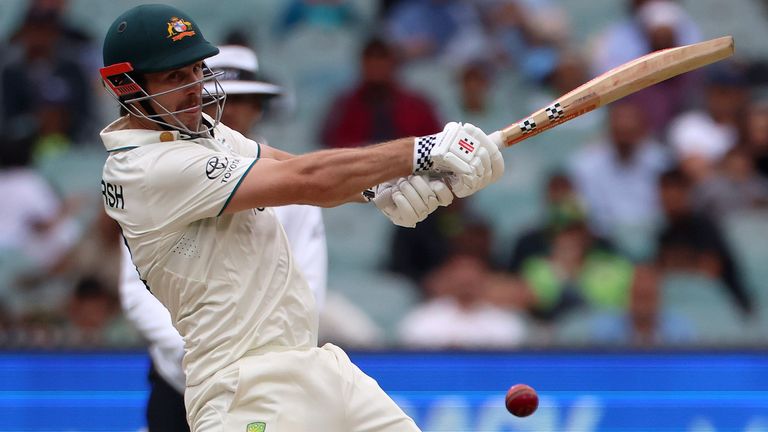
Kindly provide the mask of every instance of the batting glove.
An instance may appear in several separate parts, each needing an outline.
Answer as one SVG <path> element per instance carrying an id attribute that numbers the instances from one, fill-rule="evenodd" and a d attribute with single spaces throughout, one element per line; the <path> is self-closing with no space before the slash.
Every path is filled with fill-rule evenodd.
<path id="1" fill-rule="evenodd" d="M 473 125 L 452 122 L 447 124 L 442 132 L 434 135 L 416 137 L 414 145 L 414 173 L 434 172 L 443 175 L 456 197 L 464 197 L 474 193 L 500 178 L 504 172 L 504 162 L 498 144 L 481 130 Z"/>
<path id="2" fill-rule="evenodd" d="M 397 179 L 391 182 L 386 182 L 373 187 L 372 201 L 395 225 L 412 228 L 440 206 L 446 206 L 452 203 L 454 195 L 443 180 L 435 179 L 430 179 L 426 176 L 415 175 Z"/>

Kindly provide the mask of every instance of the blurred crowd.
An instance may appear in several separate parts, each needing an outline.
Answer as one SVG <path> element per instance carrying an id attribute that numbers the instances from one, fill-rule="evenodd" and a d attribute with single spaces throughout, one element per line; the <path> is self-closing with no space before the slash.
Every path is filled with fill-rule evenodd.
<path id="1" fill-rule="evenodd" d="M 324 326 L 323 338 L 353 347 L 466 348 L 510 348 L 524 346 L 590 346 L 633 347 L 761 344 L 768 340 L 768 311 L 764 265 L 768 256 L 768 193 L 768 97 L 764 97 L 767 59 L 740 57 L 663 82 L 506 151 L 507 176 L 488 191 L 502 201 L 504 187 L 516 188 L 534 199 L 479 205 L 474 198 L 455 201 L 412 229 L 389 229 L 383 257 L 370 271 L 397 275 L 417 300 L 404 310 L 392 311 L 398 321 L 386 329 L 362 307 L 329 298 L 327 315 L 350 325 Z M 587 44 L 575 44 L 565 8 L 556 0 L 381 0 L 368 15 L 352 0 L 293 0 L 277 3 L 269 28 L 259 32 L 278 45 L 298 35 L 350 34 L 358 42 L 350 44 L 353 74 L 329 73 L 333 52 L 306 51 L 302 57 L 313 73 L 292 75 L 287 96 L 275 102 L 268 120 L 284 139 L 304 139 L 302 150 L 359 146 L 401 137 L 436 133 L 446 121 L 468 121 L 490 132 L 542 106 L 598 74 L 651 51 L 702 41 L 702 29 L 679 0 L 625 0 L 623 17 L 594 31 Z M 101 33 L 71 23 L 66 0 L 29 0 L 6 40 L 0 40 L 0 290 L 0 347 L 136 347 L 144 343 L 121 315 L 117 292 L 121 235 L 118 226 L 103 215 L 98 176 L 90 179 L 90 190 L 72 192 L 57 163 L 101 151 L 98 132 L 117 110 L 104 96 L 99 81 Z M 213 42 L 251 45 L 269 66 L 266 44 L 238 25 Z M 533 216 L 519 224 L 499 216 L 499 212 Z M 200 24 L 213 18 L 197 15 Z"/>

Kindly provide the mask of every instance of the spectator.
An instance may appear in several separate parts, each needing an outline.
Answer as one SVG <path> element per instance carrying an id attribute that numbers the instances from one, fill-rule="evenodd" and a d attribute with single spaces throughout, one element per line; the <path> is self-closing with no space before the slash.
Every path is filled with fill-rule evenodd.
<path id="1" fill-rule="evenodd" d="M 661 0 L 627 0 L 629 16 L 613 25 L 599 34 L 594 42 L 594 55 L 592 65 L 592 72 L 595 76 L 650 52 L 661 45 L 665 45 L 664 38 L 668 41 L 673 37 L 677 44 L 684 45 L 695 43 L 701 41 L 701 33 L 698 26 L 682 7 L 673 1 Z M 649 33 L 649 29 L 664 28 L 654 37 Z"/>
<path id="2" fill-rule="evenodd" d="M 748 110 L 743 140 L 744 145 L 756 164 L 756 168 L 759 174 L 764 178 L 768 178 L 768 104 L 762 103 L 755 103 L 750 106 Z"/>
<path id="3" fill-rule="evenodd" d="M 224 50 L 226 56 L 214 57 L 206 63 L 211 69 L 225 73 L 218 79 L 227 93 L 226 108 L 222 113 L 221 122 L 236 130 L 244 132 L 249 135 L 257 131 L 258 125 L 266 114 L 272 102 L 283 94 L 283 89 L 266 78 L 259 69 L 259 61 L 252 49 L 246 46 L 232 45 L 224 45 L 219 48 Z M 255 135 L 259 142 L 267 142 L 262 137 Z M 212 93 L 216 90 L 210 84 L 207 89 Z M 212 106 L 207 108 L 213 114 Z"/>
<path id="4" fill-rule="evenodd" d="M 277 33 L 280 35 L 285 35 L 295 28 L 304 25 L 316 26 L 322 28 L 339 28 L 350 27 L 359 24 L 359 18 L 354 8 L 350 2 L 346 0 L 292 0 L 287 6 L 280 17 L 277 23 Z"/>
<path id="5" fill-rule="evenodd" d="M 682 6 L 667 0 L 633 1 L 634 12 L 632 21 L 623 25 L 627 27 L 619 30 L 622 26 L 608 32 L 608 35 L 617 36 L 624 34 L 627 40 L 620 41 L 629 45 L 611 45 L 614 41 L 608 40 L 603 42 L 608 45 L 609 56 L 616 59 L 600 58 L 597 63 L 608 62 L 598 66 L 601 70 L 594 70 L 595 76 L 625 62 L 650 52 L 700 41 L 698 33 Z M 700 80 L 697 71 L 669 79 L 636 93 L 629 97 L 645 111 L 651 132 L 659 136 L 663 135 L 672 119 L 686 109 L 691 102 L 691 95 L 698 95 L 700 88 Z M 637 50 L 631 57 L 624 57 L 628 51 Z M 628 37 L 634 33 L 634 37 Z"/>
<path id="6" fill-rule="evenodd" d="M 541 224 L 522 233 L 515 243 L 507 269 L 513 273 L 518 273 L 521 269 L 523 263 L 529 258 L 549 254 L 554 236 L 565 226 L 575 220 L 581 220 L 585 218 L 585 208 L 577 195 L 569 178 L 562 174 L 554 174 L 548 180 L 545 195 L 546 199 L 544 216 Z M 612 249 L 606 240 L 596 238 L 603 248 Z"/>
<path id="7" fill-rule="evenodd" d="M 628 294 L 634 278 L 634 267 L 629 261 L 607 250 L 603 249 L 590 233 L 584 221 L 574 218 L 563 225 L 554 235 L 551 246 L 546 254 L 528 258 L 522 263 L 520 276 L 536 297 L 530 312 L 534 317 L 544 322 L 553 322 L 563 317 L 565 313 L 584 307 L 590 307 L 600 309 L 625 309 L 628 304 Z"/>
<path id="8" fill-rule="evenodd" d="M 693 188 L 693 201 L 697 209 L 708 214 L 713 220 L 720 220 L 729 214 L 768 204 L 768 180 L 758 175 L 756 171 L 754 162 L 746 148 L 737 146 L 727 152 L 720 163 L 715 174 L 707 178 Z"/>
<path id="9" fill-rule="evenodd" d="M 354 147 L 392 139 L 401 136 L 416 136 L 434 133 L 440 129 L 436 116 L 428 101 L 420 96 L 401 87 L 396 77 L 397 61 L 395 54 L 388 44 L 380 39 L 374 38 L 368 42 L 362 52 L 361 67 L 361 81 L 352 89 L 339 97 L 331 106 L 324 123 L 321 140 L 326 147 Z"/>
<path id="10" fill-rule="evenodd" d="M 472 255 L 486 262 L 490 261 L 492 234 L 488 223 L 472 210 L 468 199 L 456 199 L 451 206 L 438 208 L 428 219 L 421 222 L 414 228 L 397 228 L 394 233 L 388 269 L 409 277 L 416 283 L 421 285 L 424 276 L 439 266 L 454 253 L 461 252 Z"/>
<path id="11" fill-rule="evenodd" d="M 25 135 L 32 129 L 38 138 L 36 152 L 57 151 L 73 143 L 79 143 L 89 138 L 91 119 L 91 90 L 88 77 L 77 62 L 69 59 L 59 48 L 62 29 L 59 16 L 54 13 L 32 13 L 26 17 L 16 36 L 22 51 L 7 63 L 0 77 L 3 97 L 2 118 L 8 133 L 17 138 Z"/>
<path id="12" fill-rule="evenodd" d="M 739 66 L 734 63 L 725 63 L 710 67 L 706 92 L 705 110 L 696 110 L 687 112 L 676 118 L 670 126 L 668 141 L 685 171 L 695 182 L 699 182 L 714 172 L 714 168 L 729 149 L 738 142 L 738 129 L 747 108 L 748 90 L 746 78 Z"/>
<path id="13" fill-rule="evenodd" d="M 743 312 L 750 314 L 754 308 L 753 301 L 743 283 L 732 254 L 718 226 L 705 215 L 695 212 L 691 198 L 692 182 L 681 169 L 674 169 L 664 173 L 661 177 L 661 200 L 666 222 L 658 237 L 658 252 L 657 261 L 662 271 L 687 271 L 701 274 L 716 279 L 720 279 L 730 295 Z"/>
<path id="14" fill-rule="evenodd" d="M 638 266 L 636 270 L 636 277 L 629 294 L 629 305 L 627 309 L 593 309 L 570 315 L 561 325 L 561 337 L 564 342 L 574 342 L 607 345 L 629 346 L 641 348 L 651 348 L 661 346 L 670 346 L 686 343 L 690 344 L 698 339 L 697 330 L 693 322 L 660 302 L 660 282 L 658 272 L 651 266 Z"/>
<path id="15" fill-rule="evenodd" d="M 460 0 L 414 0 L 401 2 L 394 6 L 385 23 L 389 39 L 406 61 L 420 59 L 437 58 L 452 64 L 461 64 L 473 58 L 487 46 L 479 13 L 473 3 Z"/>
<path id="16" fill-rule="evenodd" d="M 539 108 L 547 102 L 542 101 L 545 98 L 550 101 L 565 94 L 587 82 L 589 78 L 587 67 L 583 58 L 578 52 L 563 50 L 558 55 L 557 61 L 553 66 L 552 70 L 544 77 L 544 82 L 549 93 L 534 105 Z"/>
<path id="17" fill-rule="evenodd" d="M 658 223 L 660 216 L 657 187 L 658 176 L 670 164 L 666 150 L 659 143 L 649 136 L 648 126 L 644 113 L 638 105 L 624 100 L 610 107 L 607 139 L 596 143 L 581 150 L 574 157 L 570 167 L 571 177 L 580 195 L 584 200 L 587 206 L 590 224 L 597 234 L 611 238 L 621 229 L 629 227 L 646 227 Z"/>
<path id="18" fill-rule="evenodd" d="M 491 130 L 498 129 L 509 121 L 508 109 L 497 106 L 496 101 L 493 97 L 494 76 L 491 65 L 484 62 L 474 61 L 466 64 L 457 72 L 456 80 L 458 95 L 454 103 L 448 104 L 443 116 L 448 119 L 463 119 L 464 122 L 471 123 L 485 130 Z"/>
<path id="19" fill-rule="evenodd" d="M 686 318 L 660 303 L 660 283 L 657 272 L 651 267 L 643 267 L 637 269 L 636 283 L 632 285 L 630 296 L 630 304 L 628 310 L 622 314 L 614 315 L 612 320 L 607 313 L 603 319 L 599 318 L 593 321 L 593 334 L 596 342 L 615 343 L 647 348 L 662 345 L 672 345 L 694 342 L 697 338 L 695 325 Z"/>
<path id="20" fill-rule="evenodd" d="M 532 87 L 532 93 L 525 103 L 525 115 L 550 104 L 552 100 L 556 99 L 587 82 L 590 78 L 587 64 L 582 54 L 575 50 L 563 49 L 558 52 L 557 57 L 552 69 L 543 78 L 542 86 Z M 568 121 L 550 132 L 554 134 L 559 134 L 562 138 L 558 140 L 553 138 L 554 141 L 570 140 L 569 144 L 565 146 L 558 145 L 557 154 L 545 151 L 545 161 L 553 167 L 559 167 L 578 147 L 577 142 L 581 141 L 580 137 L 591 138 L 601 131 L 605 116 L 603 110 L 596 110 Z"/>
<path id="21" fill-rule="evenodd" d="M 109 287 L 102 285 L 98 279 L 86 277 L 79 281 L 67 306 L 68 328 L 65 333 L 65 342 L 67 346 L 84 347 L 126 347 L 137 344 L 139 340 L 137 335 L 121 315 L 116 291 L 110 291 Z"/>
<path id="22" fill-rule="evenodd" d="M 17 324 L 14 319 L 13 315 L 4 304 L 0 301 L 0 346 L 7 347 L 13 347 L 17 343 L 16 338 Z"/>
<path id="23" fill-rule="evenodd" d="M 514 65 L 524 78 L 535 83 L 540 83 L 550 74 L 559 60 L 560 48 L 568 37 L 568 24 L 566 16 L 562 9 L 556 6 L 549 0 L 526 1 L 520 0 L 491 0 L 483 2 L 481 8 L 493 49 L 501 65 Z"/>
<path id="24" fill-rule="evenodd" d="M 6 204 L 0 207 L 0 251 L 13 251 L 30 259 L 33 263 L 33 267 L 37 268 L 49 266 L 76 241 L 78 231 L 69 218 L 65 205 L 42 176 L 30 166 L 31 151 L 28 140 L 0 143 L 0 200 Z"/>
<path id="25" fill-rule="evenodd" d="M 44 284 L 55 278 L 60 278 L 71 283 L 84 279 L 94 280 L 111 293 L 116 293 L 118 289 L 118 281 L 120 269 L 121 249 L 122 240 L 119 226 L 102 211 L 98 211 L 92 224 L 70 249 L 61 254 L 58 260 L 46 269 L 39 269 L 36 273 L 23 277 L 24 285 L 31 286 Z"/>
<path id="26" fill-rule="evenodd" d="M 95 78 L 100 64 L 100 57 L 101 53 L 99 47 L 94 44 L 92 36 L 86 31 L 70 22 L 67 17 L 70 0 L 29 0 L 26 16 L 48 16 L 54 18 L 58 24 L 57 50 L 63 55 L 76 61 L 86 73 L 92 71 Z M 19 35 L 18 31 L 10 40 L 15 41 Z"/>
<path id="27" fill-rule="evenodd" d="M 487 265 L 477 257 L 459 254 L 450 257 L 424 280 L 425 288 L 432 297 L 425 303 L 417 307 L 404 318 L 399 329 L 401 342 L 408 347 L 427 348 L 509 348 L 522 344 L 526 335 L 525 323 L 519 314 L 504 310 L 488 302 L 484 297 L 491 275 Z"/>

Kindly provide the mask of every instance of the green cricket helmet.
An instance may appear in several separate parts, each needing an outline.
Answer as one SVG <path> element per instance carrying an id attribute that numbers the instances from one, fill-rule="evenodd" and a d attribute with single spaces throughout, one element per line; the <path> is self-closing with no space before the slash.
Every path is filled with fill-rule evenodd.
<path id="1" fill-rule="evenodd" d="M 130 113 L 159 124 L 164 128 L 175 129 L 193 136 L 211 131 L 219 122 L 226 96 L 217 79 L 220 74 L 214 74 L 206 65 L 201 79 L 158 94 L 150 94 L 143 88 L 141 76 L 148 73 L 178 69 L 216 55 L 220 50 L 207 41 L 199 28 L 189 15 L 172 6 L 157 4 L 148 4 L 135 7 L 125 12 L 114 21 L 108 30 L 104 41 L 103 52 L 104 67 L 100 71 L 107 91 Z M 204 99 L 203 107 L 216 104 L 216 113 L 214 125 L 206 124 L 200 131 L 189 130 L 175 115 L 182 111 L 171 111 L 155 100 L 156 96 L 178 91 L 201 83 L 209 83 L 203 87 Z"/>

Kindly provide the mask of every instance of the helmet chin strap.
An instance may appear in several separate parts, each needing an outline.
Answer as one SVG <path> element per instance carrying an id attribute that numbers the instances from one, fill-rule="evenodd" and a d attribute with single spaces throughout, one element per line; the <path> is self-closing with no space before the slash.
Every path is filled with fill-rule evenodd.
<path id="1" fill-rule="evenodd" d="M 140 105 L 149 116 L 157 116 L 158 114 L 154 109 L 151 104 L 152 103 L 148 100 L 143 100 L 139 101 Z M 174 129 L 167 125 L 159 123 L 157 123 L 162 129 L 167 130 L 174 130 Z"/>
<path id="2" fill-rule="evenodd" d="M 171 131 L 176 131 L 180 132 L 183 136 L 190 136 L 190 138 L 195 138 L 204 136 L 204 133 L 191 134 L 186 131 L 183 131 L 168 124 L 155 122 L 156 124 L 164 130 Z M 150 100 L 142 100 L 138 102 L 139 104 L 149 116 L 157 116 L 158 114 L 156 110 L 152 106 Z M 209 127 L 213 127 L 212 126 L 201 114 L 201 121 Z M 211 136 L 214 134 L 211 128 Z"/>

